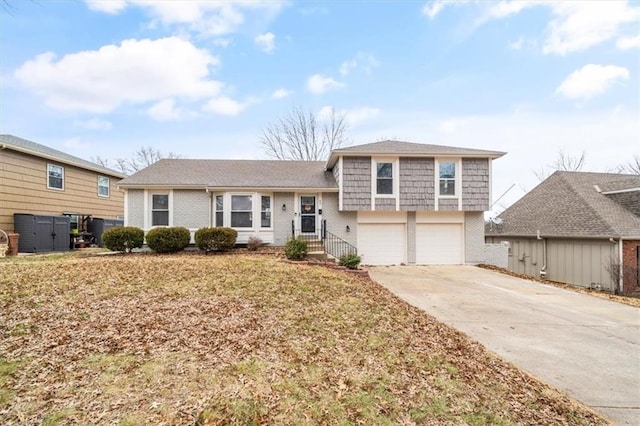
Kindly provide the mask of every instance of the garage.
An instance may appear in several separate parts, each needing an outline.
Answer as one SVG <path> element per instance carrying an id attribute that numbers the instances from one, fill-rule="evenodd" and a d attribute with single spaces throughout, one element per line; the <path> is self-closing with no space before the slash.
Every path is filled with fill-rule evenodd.
<path id="1" fill-rule="evenodd" d="M 416 264 L 427 265 L 455 265 L 464 263 L 464 227 L 465 219 L 464 212 L 453 211 L 451 212 L 418 212 L 416 216 Z"/>
<path id="2" fill-rule="evenodd" d="M 374 265 L 398 265 L 403 263 L 407 264 L 406 257 L 407 242 L 406 237 L 406 214 L 399 215 L 385 214 L 360 214 L 358 219 L 360 223 L 358 225 L 358 250 L 361 255 L 363 264 Z"/>
<path id="3" fill-rule="evenodd" d="M 430 224 L 420 223 L 416 225 L 416 263 L 426 265 L 463 264 L 463 225 L 458 223 L 434 223 Z"/>

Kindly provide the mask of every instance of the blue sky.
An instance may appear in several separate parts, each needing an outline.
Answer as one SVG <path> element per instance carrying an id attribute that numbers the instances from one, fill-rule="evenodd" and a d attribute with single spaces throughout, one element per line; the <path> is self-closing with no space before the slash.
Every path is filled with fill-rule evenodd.
<path id="1" fill-rule="evenodd" d="M 494 163 L 494 199 L 515 184 L 495 210 L 504 208 L 538 183 L 534 173 L 554 161 L 560 149 L 573 156 L 586 151 L 586 170 L 606 171 L 640 154 L 640 3 L 621 1 L 552 2 L 524 1 L 263 2 L 98 0 L 88 1 L 11 0 L 0 14 L 0 131 L 33 140 L 87 159 L 129 157 L 144 144 L 188 158 L 266 158 L 259 141 L 263 128 L 297 105 L 321 115 L 330 107 L 345 115 L 350 124 L 350 140 L 354 145 L 389 138 L 418 142 L 505 151 L 509 154 Z"/>

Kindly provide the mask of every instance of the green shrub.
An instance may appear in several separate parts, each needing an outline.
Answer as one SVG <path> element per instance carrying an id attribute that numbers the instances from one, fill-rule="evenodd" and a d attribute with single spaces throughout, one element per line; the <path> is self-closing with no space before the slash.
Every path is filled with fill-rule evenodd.
<path id="1" fill-rule="evenodd" d="M 112 227 L 106 230 L 102 235 L 103 246 L 110 250 L 115 251 L 131 252 L 132 248 L 141 248 L 144 242 L 144 232 L 141 228 L 127 226 L 125 227 L 117 226 L 119 227 Z"/>
<path id="2" fill-rule="evenodd" d="M 349 269 L 357 269 L 361 261 L 361 257 L 356 254 L 345 254 L 339 257 L 339 264 L 348 268 Z"/>
<path id="3" fill-rule="evenodd" d="M 251 236 L 248 240 L 247 245 L 247 249 L 250 251 L 255 251 L 259 248 L 264 245 L 263 241 L 258 237 L 254 236 Z"/>
<path id="4" fill-rule="evenodd" d="M 294 260 L 299 260 L 304 259 L 307 255 L 307 243 L 299 239 L 293 238 L 288 240 L 285 246 L 285 255 L 287 259 Z"/>
<path id="5" fill-rule="evenodd" d="M 237 231 L 231 228 L 219 227 L 205 227 L 197 230 L 194 236 L 196 246 L 202 250 L 207 252 L 212 251 L 227 251 L 232 249 L 235 245 L 237 238 Z"/>
<path id="6" fill-rule="evenodd" d="M 160 227 L 149 230 L 146 235 L 146 240 L 148 247 L 159 253 L 174 253 L 182 250 L 188 246 L 190 241 L 190 233 L 188 229 L 183 227 Z"/>

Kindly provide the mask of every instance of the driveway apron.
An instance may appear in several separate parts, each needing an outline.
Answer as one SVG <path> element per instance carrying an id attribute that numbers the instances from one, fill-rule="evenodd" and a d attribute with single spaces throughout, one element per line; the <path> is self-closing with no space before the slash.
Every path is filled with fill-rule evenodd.
<path id="1" fill-rule="evenodd" d="M 394 267 L 370 267 L 371 278 L 414 306 L 422 309 L 439 320 L 463 332 L 503 358 L 605 415 L 620 425 L 640 425 L 640 309 L 596 297 L 530 281 L 471 266 L 398 266 Z"/>

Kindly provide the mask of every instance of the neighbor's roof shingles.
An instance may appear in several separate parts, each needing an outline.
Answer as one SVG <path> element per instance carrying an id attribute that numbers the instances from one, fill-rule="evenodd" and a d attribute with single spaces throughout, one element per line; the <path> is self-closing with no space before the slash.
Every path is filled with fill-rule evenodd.
<path id="1" fill-rule="evenodd" d="M 20 138 L 12 135 L 5 135 L 0 135 L 0 146 L 4 145 L 8 148 L 17 151 L 44 158 L 50 160 L 86 169 L 107 175 L 121 178 L 126 176 L 120 172 L 107 168 L 103 167 L 97 164 L 74 156 L 25 139 Z"/>
<path id="2" fill-rule="evenodd" d="M 281 188 L 338 189 L 332 173 L 324 171 L 324 162 L 318 161 L 243 160 L 207 160 L 185 159 L 163 159 L 150 166 L 119 182 L 118 185 L 124 187 L 135 187 L 158 186 L 224 188 L 255 188 L 276 189 Z"/>
<path id="3" fill-rule="evenodd" d="M 498 236 L 536 236 L 538 231 L 542 237 L 576 237 L 580 238 L 599 237 L 640 237 L 640 218 L 599 191 L 596 187 L 618 187 L 622 181 L 624 186 L 633 185 L 640 188 L 640 176 L 600 173 L 572 172 L 557 171 L 501 214 L 502 223 L 487 231 L 487 235 Z"/>

